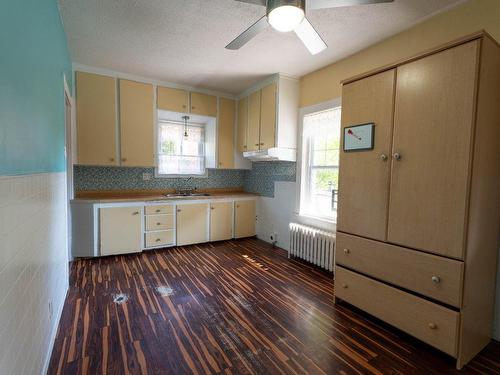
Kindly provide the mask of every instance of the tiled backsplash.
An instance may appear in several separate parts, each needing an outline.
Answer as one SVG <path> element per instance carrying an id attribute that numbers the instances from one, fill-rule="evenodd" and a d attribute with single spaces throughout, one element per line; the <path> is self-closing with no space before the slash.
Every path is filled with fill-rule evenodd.
<path id="1" fill-rule="evenodd" d="M 154 178 L 154 168 L 112 167 L 74 166 L 74 181 L 75 191 L 96 190 L 135 190 L 158 189 L 197 188 L 203 189 L 210 188 L 230 188 L 243 187 L 245 191 L 258 193 L 264 196 L 274 197 L 274 181 L 295 181 L 295 162 L 259 162 L 252 165 L 252 170 L 226 169 L 208 169 L 207 177 L 195 178 Z M 151 180 L 143 180 L 143 173 L 151 174 Z"/>
<path id="2" fill-rule="evenodd" d="M 279 181 L 296 181 L 296 162 L 272 161 L 274 162 L 260 162 L 252 163 L 252 169 L 245 172 L 245 182 L 244 187 L 245 191 L 257 193 L 267 197 L 274 197 L 274 182 Z"/>

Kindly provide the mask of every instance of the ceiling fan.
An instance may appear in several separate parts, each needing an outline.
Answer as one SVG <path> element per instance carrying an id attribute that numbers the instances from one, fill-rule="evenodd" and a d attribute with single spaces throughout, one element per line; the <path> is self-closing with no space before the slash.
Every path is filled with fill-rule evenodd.
<path id="1" fill-rule="evenodd" d="M 237 1 L 259 5 L 266 7 L 266 14 L 237 37 L 225 47 L 226 49 L 237 50 L 270 25 L 279 32 L 287 32 L 294 31 L 312 55 L 316 54 L 327 48 L 326 44 L 305 16 L 305 12 L 311 10 L 350 6 L 392 2 L 395 0 L 235 0 Z"/>

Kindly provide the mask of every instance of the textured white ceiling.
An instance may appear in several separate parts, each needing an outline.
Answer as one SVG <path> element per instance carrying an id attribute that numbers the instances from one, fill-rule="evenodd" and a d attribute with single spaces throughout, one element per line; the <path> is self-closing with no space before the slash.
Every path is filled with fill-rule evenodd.
<path id="1" fill-rule="evenodd" d="M 229 0 L 59 0 L 60 7 L 73 62 L 171 82 L 237 94 L 270 74 L 278 72 L 288 75 L 298 77 L 338 60 L 413 25 L 429 15 L 443 10 L 464 0 L 397 0 L 393 3 L 360 6 L 311 11 L 306 15 L 330 47 L 316 56 L 311 56 L 293 32 L 282 34 L 269 27 L 238 51 L 225 50 L 225 45 L 265 13 L 265 7 Z"/>

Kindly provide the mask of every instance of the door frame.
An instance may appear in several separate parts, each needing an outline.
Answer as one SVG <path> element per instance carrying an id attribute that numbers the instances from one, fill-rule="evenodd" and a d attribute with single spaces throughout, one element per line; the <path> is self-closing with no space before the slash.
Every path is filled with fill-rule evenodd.
<path id="1" fill-rule="evenodd" d="M 70 202 L 74 197 L 73 180 L 73 166 L 76 161 L 76 149 L 75 144 L 76 138 L 75 115 L 75 102 L 67 81 L 66 75 L 63 73 L 64 97 L 64 113 L 65 135 L 65 144 L 66 190 L 66 219 L 67 229 L 66 243 L 68 258 L 69 261 L 73 260 L 71 249 L 72 241 L 72 226 Z"/>

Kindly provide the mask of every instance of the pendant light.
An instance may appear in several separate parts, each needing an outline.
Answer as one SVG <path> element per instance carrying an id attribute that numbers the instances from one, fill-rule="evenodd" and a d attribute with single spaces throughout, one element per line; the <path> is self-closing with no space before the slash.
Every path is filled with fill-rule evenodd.
<path id="1" fill-rule="evenodd" d="M 188 135 L 188 121 L 190 118 L 190 117 L 186 115 L 181 118 L 184 120 L 184 137 L 187 141 Z"/>

